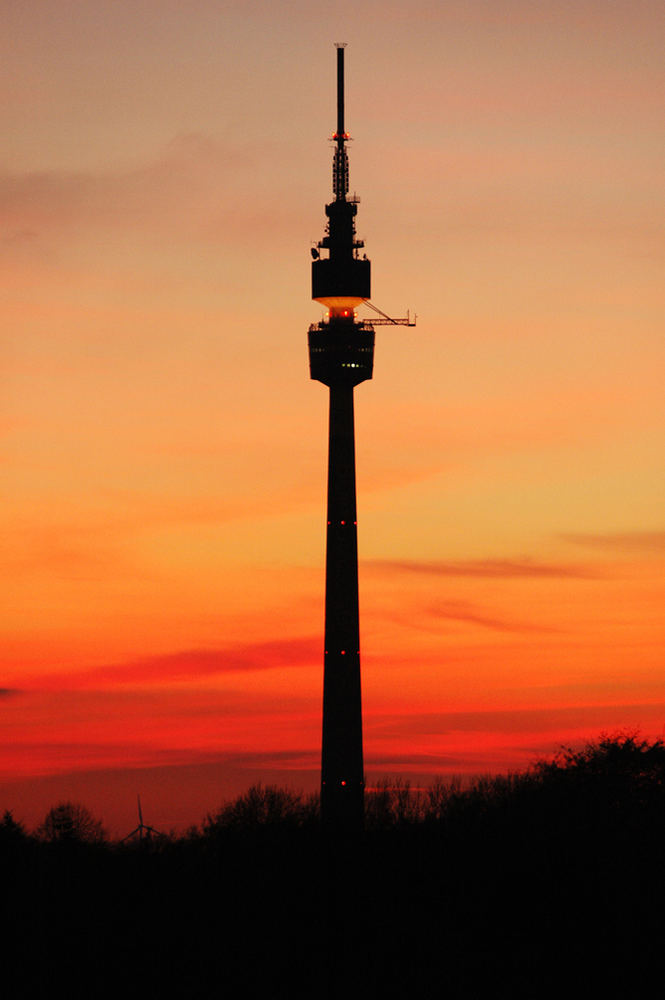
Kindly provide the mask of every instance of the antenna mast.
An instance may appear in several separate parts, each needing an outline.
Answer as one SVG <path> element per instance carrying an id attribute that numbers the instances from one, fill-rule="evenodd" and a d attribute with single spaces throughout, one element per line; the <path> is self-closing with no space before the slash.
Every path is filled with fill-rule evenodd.
<path id="1" fill-rule="evenodd" d="M 339 43 L 337 47 L 337 128 L 332 137 L 336 144 L 336 148 L 333 163 L 333 191 L 336 201 L 344 201 L 348 192 L 349 185 L 348 156 L 346 148 L 346 142 L 351 137 L 345 132 L 344 119 L 344 57 L 345 43 Z"/>

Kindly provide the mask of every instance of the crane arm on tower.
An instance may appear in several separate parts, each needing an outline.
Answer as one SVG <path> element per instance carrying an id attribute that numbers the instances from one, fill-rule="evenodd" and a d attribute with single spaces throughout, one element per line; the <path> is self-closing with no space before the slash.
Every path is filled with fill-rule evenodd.
<path id="1" fill-rule="evenodd" d="M 369 307 L 382 317 L 381 319 L 371 319 L 372 325 L 398 325 L 411 327 L 415 327 L 417 318 L 415 313 L 412 320 L 408 310 L 406 317 L 397 319 L 389 316 L 368 300 L 364 300 L 363 304 Z"/>

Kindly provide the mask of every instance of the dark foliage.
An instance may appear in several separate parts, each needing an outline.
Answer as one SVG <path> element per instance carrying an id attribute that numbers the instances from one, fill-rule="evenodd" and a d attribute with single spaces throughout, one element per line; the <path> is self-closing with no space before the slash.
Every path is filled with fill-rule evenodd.
<path id="1" fill-rule="evenodd" d="M 27 834 L 23 824 L 15 820 L 11 811 L 5 809 L 0 825 L 0 850 L 5 850 L 16 849 L 23 845 L 27 838 Z"/>
<path id="2" fill-rule="evenodd" d="M 602 738 L 581 750 L 563 749 L 554 761 L 539 763 L 525 773 L 478 780 L 466 789 L 455 780 L 417 793 L 404 782 L 383 783 L 368 795 L 366 833 L 356 840 L 326 838 L 319 827 L 314 800 L 285 790 L 256 786 L 185 835 L 136 844 L 95 846 L 79 841 L 66 852 L 28 835 L 8 814 L 0 825 L 0 875 L 8 917 L 3 980 L 9 996 L 94 996 L 283 998 L 339 996 L 453 998 L 641 995 L 662 973 L 665 819 L 664 800 L 665 746 L 629 735 Z"/>
<path id="3" fill-rule="evenodd" d="M 69 844 L 73 843 L 102 844 L 106 839 L 106 833 L 101 822 L 94 817 L 86 807 L 81 804 L 67 801 L 59 803 L 49 810 L 37 831 L 38 837 L 52 843 Z"/>
<path id="4" fill-rule="evenodd" d="M 313 795 L 305 797 L 300 793 L 270 785 L 264 786 L 259 783 L 250 787 L 248 791 L 232 802 L 225 804 L 215 815 L 208 815 L 204 821 L 203 832 L 206 837 L 214 836 L 226 831 L 231 831 L 247 833 L 263 828 L 275 828 L 290 829 L 311 826 L 318 820 L 318 797 Z"/>

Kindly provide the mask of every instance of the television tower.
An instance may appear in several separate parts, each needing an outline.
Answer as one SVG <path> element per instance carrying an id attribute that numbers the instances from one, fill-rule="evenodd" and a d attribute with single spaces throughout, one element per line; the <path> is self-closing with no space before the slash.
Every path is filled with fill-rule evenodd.
<path id="1" fill-rule="evenodd" d="M 333 160 L 333 201 L 324 208 L 328 218 L 325 237 L 312 248 L 312 298 L 329 309 L 326 320 L 310 326 L 308 337 L 311 378 L 328 386 L 330 391 L 323 720 L 321 782 L 321 804 L 323 824 L 338 829 L 362 829 L 364 788 L 359 633 L 357 536 L 353 389 L 356 385 L 373 377 L 374 326 L 378 324 L 415 326 L 415 319 L 391 319 L 370 303 L 370 261 L 359 253 L 365 243 L 356 238 L 355 223 L 359 198 L 349 196 L 347 142 L 350 137 L 344 125 L 344 45 L 337 45 L 337 128 L 331 138 L 335 144 Z M 364 302 L 381 316 L 370 323 L 356 320 L 355 307 Z"/>
<path id="2" fill-rule="evenodd" d="M 347 143 L 350 138 L 344 126 L 344 45 L 337 45 L 337 127 L 334 133 L 333 182 L 334 199 L 325 209 L 328 220 L 325 237 L 312 250 L 312 298 L 328 308 L 327 319 L 308 328 L 310 376 L 328 386 L 330 391 L 323 717 L 321 781 L 321 807 L 323 824 L 338 829 L 362 829 L 364 784 L 360 668 L 357 537 L 353 390 L 356 385 L 373 377 L 374 330 L 372 324 L 356 321 L 354 307 L 370 298 L 370 261 L 358 254 L 364 243 L 356 238 L 355 227 L 358 199 L 349 195 Z"/>

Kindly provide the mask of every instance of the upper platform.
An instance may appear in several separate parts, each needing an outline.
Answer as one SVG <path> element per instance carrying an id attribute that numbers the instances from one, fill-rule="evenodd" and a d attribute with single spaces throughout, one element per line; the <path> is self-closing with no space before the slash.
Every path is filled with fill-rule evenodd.
<path id="1" fill-rule="evenodd" d="M 353 308 L 370 297 L 370 261 L 353 257 L 332 257 L 328 259 L 319 259 L 312 262 L 312 298 L 329 308 L 342 307 Z"/>

